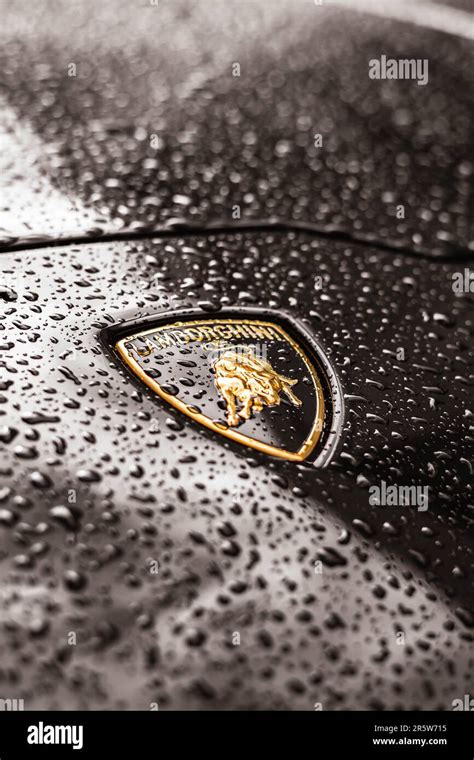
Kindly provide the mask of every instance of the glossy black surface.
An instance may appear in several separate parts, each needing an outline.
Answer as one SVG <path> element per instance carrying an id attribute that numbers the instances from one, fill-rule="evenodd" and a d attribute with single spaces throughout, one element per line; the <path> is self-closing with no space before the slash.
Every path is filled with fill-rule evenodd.
<path id="1" fill-rule="evenodd" d="M 24 698 L 26 708 L 158 709 L 452 709 L 453 700 L 474 693 L 473 660 L 471 449 L 472 387 L 472 292 L 454 293 L 453 278 L 472 265 L 472 44 L 465 34 L 450 34 L 427 27 L 341 8 L 291 2 L 160 2 L 158 6 L 124 3 L 4 3 L 0 35 L 1 117 L 0 390 L 1 698 Z M 248 308 L 286 315 L 323 350 L 338 377 L 345 410 L 338 404 L 328 457 L 299 465 L 275 460 L 205 431 L 140 388 L 111 353 L 103 332 L 129 319 L 135 324 L 180 309 L 208 316 Z M 430 83 L 368 79 L 368 60 L 383 55 L 429 59 Z M 369 488 L 380 483 L 429 488 L 428 509 L 373 505 Z"/>
<path id="2" fill-rule="evenodd" d="M 273 233 L 207 236 L 141 242 L 87 245 L 2 255 L 2 267 L 12 300 L 4 303 L 2 353 L 7 367 L 1 407 L 5 424 L 2 499 L 4 532 L 3 567 L 4 630 L 3 657 L 9 657 L 17 694 L 26 695 L 30 706 L 123 706 L 146 710 L 156 700 L 162 707 L 311 709 L 319 701 L 326 708 L 445 707 L 470 688 L 472 645 L 470 512 L 468 506 L 469 298 L 454 295 L 451 280 L 457 264 L 429 262 L 300 234 Z M 208 433 L 137 388 L 125 370 L 121 374 L 101 339 L 103 329 L 122 320 L 195 307 L 206 318 L 223 304 L 238 305 L 294 313 L 318 339 L 341 378 L 347 415 L 338 452 L 326 470 L 274 460 Z M 369 505 L 368 486 L 381 481 L 430 486 L 429 509 Z M 326 275 L 324 290 L 314 289 L 315 276 Z M 77 646 L 66 644 L 70 631 L 77 631 Z M 397 632 L 405 632 L 405 646 L 397 644 Z M 150 573 L 150 562 L 159 562 L 159 573 Z M 405 361 L 397 361 L 397 349 L 405 350 Z M 68 504 L 72 488 L 77 503 Z"/>
<path id="3" fill-rule="evenodd" d="M 270 218 L 315 224 L 320 230 L 336 229 L 364 239 L 402 246 L 431 255 L 472 250 L 473 97 L 472 78 L 474 62 L 472 41 L 429 28 L 429 6 L 416 16 L 427 26 L 412 24 L 407 8 L 406 21 L 395 21 L 345 8 L 290 0 L 243 2 L 236 0 L 142 3 L 98 3 L 88 0 L 60 6 L 44 0 L 19 13 L 18 6 L 5 3 L 0 52 L 2 88 L 8 107 L 2 116 L 8 154 L 3 167 L 4 237 L 91 233 L 162 226 L 174 220 L 202 223 Z M 368 77 L 368 60 L 382 55 L 429 60 L 429 83 L 422 87 L 414 81 L 373 80 Z"/>

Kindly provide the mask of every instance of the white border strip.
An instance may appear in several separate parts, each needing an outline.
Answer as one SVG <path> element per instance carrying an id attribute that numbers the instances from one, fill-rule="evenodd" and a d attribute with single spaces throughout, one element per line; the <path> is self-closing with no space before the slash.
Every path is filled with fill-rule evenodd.
<path id="1" fill-rule="evenodd" d="M 404 22 L 462 37 L 469 40 L 474 40 L 474 15 L 464 11 L 427 1 L 417 2 L 413 0 L 322 0 L 322 6 L 347 6 L 354 10 Z"/>

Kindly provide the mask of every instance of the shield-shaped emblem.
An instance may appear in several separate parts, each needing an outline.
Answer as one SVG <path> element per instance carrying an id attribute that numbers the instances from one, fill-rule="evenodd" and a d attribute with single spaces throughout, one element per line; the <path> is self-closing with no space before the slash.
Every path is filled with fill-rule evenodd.
<path id="1" fill-rule="evenodd" d="M 270 455 L 293 461 L 303 461 L 313 452 L 322 434 L 325 415 L 325 400 L 320 371 L 309 353 L 278 323 L 259 319 L 213 318 L 173 320 L 133 332 L 115 341 L 115 349 L 127 367 L 164 401 L 196 422 L 221 435 Z"/>

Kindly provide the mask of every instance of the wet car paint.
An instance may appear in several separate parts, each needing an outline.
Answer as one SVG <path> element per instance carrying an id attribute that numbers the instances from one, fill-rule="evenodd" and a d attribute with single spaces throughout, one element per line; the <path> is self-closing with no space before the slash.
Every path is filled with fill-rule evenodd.
<path id="1" fill-rule="evenodd" d="M 1 410 L 11 432 L 4 439 L 4 527 L 3 594 L 7 624 L 3 647 L 15 676 L 15 689 L 34 707 L 121 707 L 145 709 L 156 700 L 162 708 L 301 708 L 348 709 L 448 707 L 457 694 L 470 689 L 473 621 L 470 606 L 472 555 L 468 501 L 468 299 L 453 294 L 451 276 L 457 265 L 395 256 L 368 247 L 329 242 L 308 234 L 244 233 L 46 249 L 2 255 L 2 267 L 17 298 L 5 304 L 3 356 L 9 369 Z M 325 348 L 340 377 L 348 410 L 340 447 L 327 469 L 281 462 L 228 442 L 188 421 L 145 389 L 141 392 L 105 349 L 99 335 L 107 325 L 176 308 L 198 308 L 205 317 L 224 304 L 279 308 L 299 315 Z M 382 479 L 388 482 L 429 484 L 430 508 L 371 506 L 368 487 Z M 314 279 L 326 274 L 327 288 L 315 291 Z M 406 349 L 405 362 L 395 358 L 399 347 Z M 67 644 L 71 631 L 78 635 L 74 647 Z"/>
<path id="2" fill-rule="evenodd" d="M 56 11 L 50 3 L 34 3 L 23 23 L 7 7 L 1 48 L 4 150 L 2 170 L 1 413 L 2 632 L 3 692 L 33 708 L 218 709 L 451 709 L 452 701 L 472 691 L 472 504 L 469 500 L 472 296 L 453 292 L 453 277 L 468 267 L 472 250 L 472 93 L 472 46 L 464 39 L 343 9 L 285 3 L 249 5 L 172 3 L 153 7 L 83 3 Z M 218 438 L 181 417 L 122 373 L 99 337 L 108 326 L 181 308 L 201 310 L 202 316 L 247 307 L 288 312 L 320 341 L 340 378 L 347 413 L 339 445 L 326 469 L 277 461 Z M 368 79 L 367 60 L 383 54 L 430 58 L 430 86 Z M 370 505 L 369 487 L 382 482 L 429 486 L 429 509 Z"/>

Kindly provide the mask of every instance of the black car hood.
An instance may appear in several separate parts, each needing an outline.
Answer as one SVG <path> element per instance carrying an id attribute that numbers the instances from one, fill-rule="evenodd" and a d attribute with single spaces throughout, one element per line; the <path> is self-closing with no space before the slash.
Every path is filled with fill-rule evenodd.
<path id="1" fill-rule="evenodd" d="M 454 293 L 452 278 L 469 266 L 470 101 L 467 85 L 472 47 L 459 38 L 339 9 L 243 4 L 232 19 L 218 2 L 204 13 L 184 2 L 157 8 L 75 6 L 57 13 L 48 3 L 34 5 L 35 36 L 7 16 L 2 61 L 7 141 L 1 299 L 2 549 L 3 655 L 7 688 L 32 708 L 223 709 L 447 709 L 472 688 L 472 507 L 469 502 L 472 295 Z M 323 468 L 271 459 L 205 431 L 135 384 L 101 339 L 106 327 L 178 310 L 217 314 L 227 307 L 277 310 L 299 320 L 323 347 L 339 379 L 345 410 L 344 426 L 330 462 Z M 367 59 L 384 54 L 430 58 L 430 86 L 367 79 Z M 429 486 L 429 509 L 370 505 L 367 489 L 380 482 Z M 159 34 L 149 17 L 161 12 Z M 315 147 L 314 134 L 322 134 L 324 149 Z"/>
<path id="2" fill-rule="evenodd" d="M 216 2 L 143 4 L 137 13 L 126 4 L 81 3 L 59 11 L 54 3 L 40 2 L 27 11 L 28 23 L 11 8 L 6 8 L 1 56 L 2 88 L 8 105 L 3 118 L 6 135 L 2 193 L 8 204 L 4 236 L 117 232 L 182 222 L 207 223 L 270 219 L 303 223 L 432 254 L 465 252 L 472 243 L 472 88 L 473 53 L 471 41 L 428 28 L 433 11 L 425 10 L 427 29 L 350 10 L 302 3 L 234 3 Z M 368 62 L 382 55 L 429 61 L 429 83 L 369 79 Z"/>

